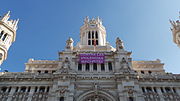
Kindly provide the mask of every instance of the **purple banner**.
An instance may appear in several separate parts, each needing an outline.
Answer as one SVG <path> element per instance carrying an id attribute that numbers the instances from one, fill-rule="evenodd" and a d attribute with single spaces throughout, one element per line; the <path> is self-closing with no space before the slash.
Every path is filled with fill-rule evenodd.
<path id="1" fill-rule="evenodd" d="M 99 64 L 104 63 L 104 56 L 105 58 L 104 54 L 100 53 L 86 53 L 82 54 L 79 54 L 80 63 L 84 64 L 85 63 L 98 63 Z"/>

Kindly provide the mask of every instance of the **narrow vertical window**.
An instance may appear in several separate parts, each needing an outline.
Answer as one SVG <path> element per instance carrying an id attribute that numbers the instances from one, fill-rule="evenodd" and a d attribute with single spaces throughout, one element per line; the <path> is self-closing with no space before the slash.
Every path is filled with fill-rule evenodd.
<path id="1" fill-rule="evenodd" d="M 91 45 L 91 40 L 88 40 L 88 45 Z"/>
<path id="2" fill-rule="evenodd" d="M 7 34 L 5 34 L 2 39 L 4 42 L 5 38 L 6 40 Z"/>
<path id="3" fill-rule="evenodd" d="M 35 91 L 33 92 L 37 92 L 38 87 L 35 87 Z"/>
<path id="4" fill-rule="evenodd" d="M 49 87 L 48 85 L 46 92 L 49 92 Z"/>
<path id="5" fill-rule="evenodd" d="M 78 64 L 78 71 L 81 71 L 82 69 L 82 64 Z"/>
<path id="6" fill-rule="evenodd" d="M 2 30 L 0 34 L 0 40 L 3 35 L 4 33 Z"/>
<path id="7" fill-rule="evenodd" d="M 89 30 L 88 35 L 88 39 L 90 39 L 91 38 L 91 34 Z"/>
<path id="8" fill-rule="evenodd" d="M 28 87 L 28 92 L 30 92 L 31 88 L 32 87 Z"/>
<path id="9" fill-rule="evenodd" d="M 142 89 L 143 93 L 145 93 L 145 90 L 143 86 Z"/>
<path id="10" fill-rule="evenodd" d="M 96 71 L 97 71 L 97 64 L 95 62 L 93 65 L 93 70 Z"/>
<path id="11" fill-rule="evenodd" d="M 11 90 L 11 87 L 9 87 L 8 92 L 12 91 Z"/>
<path id="12" fill-rule="evenodd" d="M 155 86 L 154 88 L 153 88 L 155 93 L 157 93 L 157 90 Z"/>
<path id="13" fill-rule="evenodd" d="M 160 88 L 162 93 L 164 93 L 164 91 L 162 87 Z"/>
<path id="14" fill-rule="evenodd" d="M 96 35 L 96 39 L 98 39 L 98 32 L 96 30 L 96 34 L 94 35 Z"/>
<path id="15" fill-rule="evenodd" d="M 92 39 L 94 39 L 94 31 L 92 31 Z"/>
<path id="16" fill-rule="evenodd" d="M 104 64 L 101 64 L 101 71 L 105 71 L 105 67 Z"/>
<path id="17" fill-rule="evenodd" d="M 90 70 L 89 62 L 88 64 L 87 62 L 85 70 L 88 71 Z"/>
<path id="18" fill-rule="evenodd" d="M 176 89 L 174 88 L 172 89 L 174 93 L 176 93 Z"/>
<path id="19" fill-rule="evenodd" d="M 96 40 L 96 45 L 98 45 L 98 40 Z"/>
<path id="20" fill-rule="evenodd" d="M 18 92 L 19 87 L 16 87 L 15 93 L 16 92 Z"/>
<path id="21" fill-rule="evenodd" d="M 94 45 L 94 40 L 92 40 L 92 45 Z"/>
<path id="22" fill-rule="evenodd" d="M 109 71 L 112 71 L 112 63 L 110 62 L 108 62 L 108 65 Z"/>

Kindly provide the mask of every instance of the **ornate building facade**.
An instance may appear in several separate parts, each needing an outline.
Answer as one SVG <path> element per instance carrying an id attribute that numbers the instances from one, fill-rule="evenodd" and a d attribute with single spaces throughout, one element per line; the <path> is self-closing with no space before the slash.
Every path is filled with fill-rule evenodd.
<path id="1" fill-rule="evenodd" d="M 131 52 L 126 50 L 122 40 L 119 38 L 116 39 L 116 48 L 112 47 L 106 40 L 106 29 L 102 24 L 102 20 L 98 18 L 94 19 L 90 19 L 86 17 L 83 25 L 80 29 L 80 41 L 75 47 L 73 44 L 73 39 L 69 37 L 66 43 L 65 50 L 59 52 L 59 59 L 54 61 L 50 60 L 39 60 L 29 59 L 27 63 L 26 62 L 25 72 L 19 72 L 15 73 L 9 72 L 5 72 L 1 73 L 0 78 L 0 101 L 180 101 L 180 74 L 170 74 L 166 73 L 163 67 L 164 65 L 159 59 L 151 61 L 132 61 Z"/>

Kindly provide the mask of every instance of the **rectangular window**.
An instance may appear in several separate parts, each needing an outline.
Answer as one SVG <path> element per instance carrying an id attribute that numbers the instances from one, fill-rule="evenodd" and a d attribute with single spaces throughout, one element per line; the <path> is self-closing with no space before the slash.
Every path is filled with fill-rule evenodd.
<path id="1" fill-rule="evenodd" d="M 105 71 L 105 67 L 104 64 L 101 64 L 101 71 Z"/>
<path id="2" fill-rule="evenodd" d="M 88 35 L 88 39 L 90 39 L 91 38 L 91 34 L 89 30 Z"/>
<path id="3" fill-rule="evenodd" d="M 97 71 L 97 64 L 95 62 L 93 65 L 93 70 L 96 71 Z"/>
<path id="4" fill-rule="evenodd" d="M 110 62 L 108 62 L 108 65 L 109 71 L 112 71 L 112 63 Z"/>
<path id="5" fill-rule="evenodd" d="M 82 64 L 78 64 L 78 71 L 81 71 L 82 69 Z"/>
<path id="6" fill-rule="evenodd" d="M 88 71 L 90 70 L 90 66 L 88 62 L 86 65 L 86 66 L 85 70 Z"/>

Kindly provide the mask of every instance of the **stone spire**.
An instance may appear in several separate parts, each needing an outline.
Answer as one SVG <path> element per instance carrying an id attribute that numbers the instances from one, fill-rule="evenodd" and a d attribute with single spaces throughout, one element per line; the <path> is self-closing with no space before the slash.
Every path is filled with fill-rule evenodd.
<path id="1" fill-rule="evenodd" d="M 180 21 L 178 20 L 174 21 L 170 20 L 171 26 L 172 24 L 171 30 L 173 35 L 173 39 L 174 43 L 178 45 L 179 48 L 180 46 Z M 180 18 L 180 17 L 179 15 L 179 20 Z M 180 14 L 180 12 L 178 13 Z"/>

